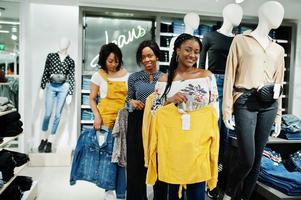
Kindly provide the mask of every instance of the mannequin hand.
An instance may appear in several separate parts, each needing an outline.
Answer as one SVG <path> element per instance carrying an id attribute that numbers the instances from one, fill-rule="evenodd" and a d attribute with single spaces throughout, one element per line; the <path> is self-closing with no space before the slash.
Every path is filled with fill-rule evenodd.
<path id="1" fill-rule="evenodd" d="M 279 133 L 280 135 L 281 129 L 281 124 L 275 124 L 275 129 L 272 135 L 272 137 L 278 137 Z"/>
<path id="2" fill-rule="evenodd" d="M 39 93 L 39 98 L 42 99 L 44 95 L 44 91 L 41 87 Z"/>
<path id="3" fill-rule="evenodd" d="M 131 100 L 130 103 L 133 108 L 138 110 L 142 110 L 144 107 L 144 103 L 139 100 Z"/>
<path id="4" fill-rule="evenodd" d="M 224 120 L 224 123 L 227 128 L 231 130 L 234 130 L 235 128 L 235 122 L 231 119 L 226 119 L 228 120 Z"/>
<path id="5" fill-rule="evenodd" d="M 102 126 L 102 121 L 101 117 L 97 116 L 99 117 L 95 117 L 94 119 L 93 126 L 96 130 L 100 130 L 101 124 Z"/>
<path id="6" fill-rule="evenodd" d="M 66 100 L 66 104 L 69 105 L 70 104 L 72 100 L 72 96 L 71 95 L 67 95 Z"/>
<path id="7" fill-rule="evenodd" d="M 167 97 L 166 104 L 172 103 L 177 104 L 179 104 L 185 102 L 187 102 L 187 98 L 186 95 L 180 92 L 177 92 L 176 94 L 168 98 Z"/>

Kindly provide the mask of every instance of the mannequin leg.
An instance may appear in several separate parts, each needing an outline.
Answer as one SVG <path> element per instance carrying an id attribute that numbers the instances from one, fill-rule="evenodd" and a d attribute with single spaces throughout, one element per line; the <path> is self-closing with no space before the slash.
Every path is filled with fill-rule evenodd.
<path id="1" fill-rule="evenodd" d="M 53 125 L 51 132 L 51 134 L 55 134 L 58 127 L 61 115 L 62 110 L 65 103 L 65 99 L 66 99 L 68 93 L 69 85 L 66 83 L 64 83 L 64 84 L 58 87 L 57 87 L 56 104 L 54 120 Z"/>
<path id="2" fill-rule="evenodd" d="M 42 126 L 42 138 L 38 148 L 39 153 L 40 152 L 44 152 L 47 144 L 49 135 L 48 131 L 49 123 L 51 115 L 53 108 L 54 103 L 56 94 L 55 89 L 50 85 L 52 84 L 48 84 L 46 90 L 45 108 L 45 112 L 43 121 Z"/>
<path id="3" fill-rule="evenodd" d="M 56 93 L 53 87 L 52 87 L 51 84 L 47 85 L 45 104 L 45 113 L 43 121 L 42 128 L 43 131 L 47 131 L 48 130 L 49 122 L 51 115 L 53 107 L 53 106 L 55 99 Z"/>
<path id="4" fill-rule="evenodd" d="M 245 178 L 243 186 L 242 195 L 241 195 L 244 200 L 246 200 L 250 198 L 255 187 L 256 183 L 259 173 L 261 161 L 262 154 L 265 146 L 268 140 L 268 138 L 271 132 L 272 125 L 273 125 L 277 110 L 277 103 L 274 103 L 273 105 L 267 108 L 264 108 L 260 109 L 257 118 L 257 124 L 255 134 L 255 158 L 253 166 L 247 177 Z"/>
<path id="5" fill-rule="evenodd" d="M 225 194 L 229 196 L 234 197 L 237 191 L 241 184 L 252 168 L 254 162 L 255 156 L 255 138 L 254 140 L 257 117 L 257 111 L 250 111 L 246 106 L 246 102 L 249 98 L 242 95 L 237 101 L 234 105 L 235 122 L 236 126 L 236 131 L 238 143 L 238 156 L 236 164 L 230 173 L 230 175 L 226 189 Z"/>

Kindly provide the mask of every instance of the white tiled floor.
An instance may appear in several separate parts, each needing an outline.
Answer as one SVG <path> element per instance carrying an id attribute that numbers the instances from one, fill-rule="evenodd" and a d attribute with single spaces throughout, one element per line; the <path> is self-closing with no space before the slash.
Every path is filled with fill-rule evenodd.
<path id="1" fill-rule="evenodd" d="M 69 183 L 70 173 L 70 167 L 26 167 L 21 173 L 21 175 L 29 176 L 33 177 L 33 180 L 38 180 L 38 196 L 37 200 L 104 200 L 104 190 L 98 187 L 94 184 L 84 181 L 77 181 L 76 184 L 71 186 Z M 149 199 L 152 199 L 152 188 L 148 186 L 148 195 Z"/>
<path id="2" fill-rule="evenodd" d="M 74 185 L 71 186 L 69 183 L 70 171 L 70 167 L 25 167 L 20 174 L 26 176 L 31 176 L 33 179 L 38 181 L 38 198 L 35 200 L 103 200 L 105 194 L 104 190 L 91 183 L 84 181 L 79 181 Z M 152 187 L 148 187 L 148 199 L 151 200 L 153 195 L 152 194 Z M 210 199 L 207 197 L 206 195 L 206 199 Z"/>
<path id="3" fill-rule="evenodd" d="M 102 200 L 104 197 L 104 190 L 91 183 L 83 181 L 78 181 L 74 186 L 70 186 L 69 182 L 70 172 L 70 167 L 26 167 L 21 174 L 28 176 L 32 176 L 34 180 L 38 180 L 38 196 L 37 200 L 85 200 L 83 199 L 90 200 Z"/>

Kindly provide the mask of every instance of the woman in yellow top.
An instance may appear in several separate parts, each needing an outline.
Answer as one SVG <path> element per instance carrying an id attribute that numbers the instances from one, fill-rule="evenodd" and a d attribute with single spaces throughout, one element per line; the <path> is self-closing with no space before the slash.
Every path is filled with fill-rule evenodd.
<path id="1" fill-rule="evenodd" d="M 121 67 L 123 62 L 122 59 L 122 55 L 121 51 L 117 45 L 113 43 L 108 43 L 110 44 L 103 45 L 99 53 L 99 61 L 100 69 L 93 75 L 91 79 L 90 94 L 89 99 L 90 105 L 94 115 L 94 121 L 93 125 L 96 130 L 106 131 L 108 135 L 106 138 L 109 148 L 110 153 L 112 154 L 113 148 L 113 138 L 111 134 L 112 129 L 116 120 L 118 111 L 125 106 L 125 102 L 127 94 L 127 82 L 129 74 L 125 69 Z M 115 181 L 116 183 L 116 191 L 117 198 L 124 199 L 125 197 L 125 180 L 119 179 Z M 111 196 L 112 194 L 110 187 L 103 186 L 107 191 L 106 196 Z M 125 171 L 123 169 L 113 174 L 117 174 L 121 171 L 123 177 L 125 175 Z M 97 103 L 97 98 L 98 94 L 100 98 Z M 116 170 L 120 169 L 117 166 Z M 112 176 L 111 179 L 115 179 Z M 121 181 L 123 183 L 118 182 Z"/>
<path id="2" fill-rule="evenodd" d="M 212 105 L 216 110 L 218 114 L 218 95 L 216 83 L 214 75 L 210 71 L 196 68 L 196 64 L 202 47 L 200 40 L 196 37 L 185 33 L 178 36 L 174 44 L 174 49 L 167 75 L 161 76 L 156 86 L 156 90 L 159 94 L 159 98 L 157 98 L 155 107 L 161 105 L 175 104 L 178 108 L 179 112 L 185 113 L 199 109 L 207 105 Z M 210 152 L 210 149 L 205 149 L 216 156 L 214 156 L 215 161 L 211 163 L 215 166 L 207 166 L 212 169 L 210 174 L 206 174 L 203 182 L 198 182 L 190 184 L 187 184 L 187 188 L 186 192 L 187 200 L 205 200 L 205 180 L 217 180 L 217 163 L 218 147 L 213 149 L 216 152 Z M 180 185 L 170 183 L 175 181 L 169 181 L 169 200 L 176 200 L 183 195 L 177 192 L 181 192 Z M 173 167 L 178 171 L 182 171 L 185 170 L 185 162 L 183 165 L 180 160 L 178 165 Z M 184 118 L 182 118 L 182 122 L 177 120 L 167 119 L 168 122 L 173 121 L 173 123 L 181 123 L 183 128 Z M 160 150 L 158 153 L 159 179 L 160 181 Z M 178 149 L 179 152 L 184 151 L 189 153 L 189 146 L 188 149 Z M 215 187 L 216 181 L 210 185 L 211 189 Z M 200 174 L 200 171 L 191 171 L 190 173 Z M 191 153 L 195 150 L 191 147 Z M 157 133 L 160 135 L 160 128 Z M 174 133 L 175 138 L 178 133 Z M 172 157 L 176 159 L 177 155 Z M 209 115 L 208 115 L 208 122 L 210 117 Z M 217 123 L 217 116 L 216 118 L 216 125 Z M 216 135 L 218 138 L 218 131 Z"/>

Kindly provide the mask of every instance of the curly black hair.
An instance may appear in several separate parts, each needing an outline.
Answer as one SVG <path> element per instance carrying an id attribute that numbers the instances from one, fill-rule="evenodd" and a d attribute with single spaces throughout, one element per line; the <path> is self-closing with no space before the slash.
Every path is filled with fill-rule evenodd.
<path id="1" fill-rule="evenodd" d="M 159 60 L 160 56 L 160 49 L 158 45 L 155 41 L 151 40 L 146 40 L 142 42 L 141 42 L 138 47 L 136 54 L 136 61 L 139 66 L 142 61 L 142 50 L 146 47 L 147 47 L 151 48 L 155 55 Z"/>
<path id="2" fill-rule="evenodd" d="M 112 43 L 108 43 L 108 44 L 103 45 L 100 50 L 99 55 L 98 65 L 100 65 L 100 68 L 107 72 L 107 70 L 106 61 L 108 57 L 112 52 L 115 55 L 119 62 L 117 67 L 116 70 L 118 72 L 123 64 L 122 55 L 122 53 L 120 49 L 116 44 Z"/>

